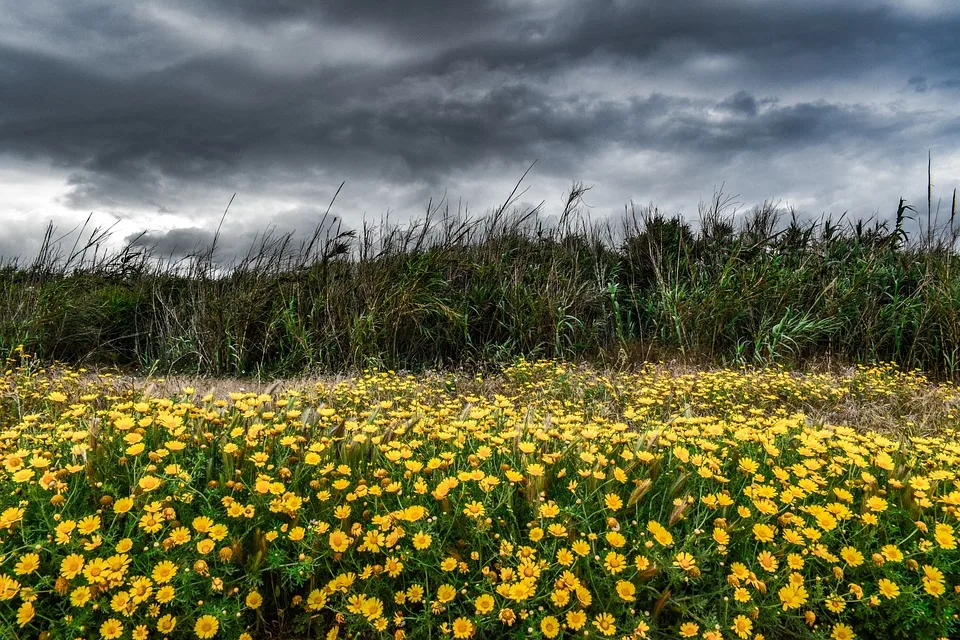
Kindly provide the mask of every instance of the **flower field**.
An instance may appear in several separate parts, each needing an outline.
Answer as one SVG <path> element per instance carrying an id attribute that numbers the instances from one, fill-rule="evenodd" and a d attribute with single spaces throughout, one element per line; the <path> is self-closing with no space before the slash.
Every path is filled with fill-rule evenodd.
<path id="1" fill-rule="evenodd" d="M 960 638 L 960 522 L 960 447 L 955 432 L 957 390 L 890 367 L 861 368 L 842 375 L 790 373 L 783 370 L 674 372 L 650 365 L 629 373 L 604 373 L 552 362 L 521 362 L 493 376 L 378 372 L 271 393 L 198 391 L 188 386 L 150 395 L 111 375 L 34 366 L 27 358 L 10 364 L 0 381 L 0 638 L 181 638 L 600 638 Z"/>

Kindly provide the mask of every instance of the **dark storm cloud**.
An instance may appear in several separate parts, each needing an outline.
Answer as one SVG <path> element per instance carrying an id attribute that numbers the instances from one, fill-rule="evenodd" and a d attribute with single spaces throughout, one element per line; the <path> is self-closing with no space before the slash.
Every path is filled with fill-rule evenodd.
<path id="1" fill-rule="evenodd" d="M 213 246 L 215 233 L 206 229 L 192 228 L 181 228 L 160 232 L 150 231 L 127 237 L 126 240 L 130 245 L 140 247 L 147 247 L 160 256 L 169 256 L 180 257 L 199 252 L 206 248 Z"/>
<path id="2" fill-rule="evenodd" d="M 892 133 L 910 124 L 910 116 L 888 122 L 864 107 L 810 102 L 780 107 L 774 99 L 758 98 L 744 91 L 715 102 L 654 94 L 621 102 L 580 97 L 557 98 L 518 82 L 493 88 L 473 99 L 452 95 L 429 95 L 397 100 L 382 94 L 379 101 L 352 105 L 348 108 L 319 104 L 307 115 L 299 104 L 239 107 L 224 115 L 222 105 L 184 91 L 178 104 L 144 105 L 136 114 L 120 113 L 37 120 L 30 126 L 0 125 L 0 134 L 8 149 L 21 150 L 27 155 L 48 154 L 58 163 L 82 169 L 71 177 L 72 199 L 82 209 L 126 190 L 161 190 L 163 178 L 212 180 L 240 170 L 241 161 L 252 158 L 281 165 L 323 161 L 333 157 L 346 172 L 358 171 L 381 158 L 396 158 L 401 161 L 391 178 L 401 180 L 423 175 L 438 181 L 446 169 L 495 158 L 520 162 L 551 152 L 561 152 L 544 160 L 549 169 L 576 170 L 576 149 L 600 148 L 613 143 L 655 149 L 686 143 L 704 151 L 766 150 L 770 144 L 816 144 L 826 139 Z M 706 111 L 714 108 L 732 117 L 712 123 Z"/>
<path id="3" fill-rule="evenodd" d="M 142 247 L 155 257 L 177 259 L 194 256 L 205 256 L 214 251 L 213 260 L 227 264 L 239 258 L 276 251 L 285 256 L 297 256 L 309 248 L 315 256 L 340 237 L 353 230 L 337 217 L 317 208 L 301 207 L 278 212 L 270 224 L 264 225 L 257 221 L 238 225 L 230 224 L 223 228 L 219 225 L 213 228 L 183 227 L 160 231 L 152 230 L 131 234 L 124 238 L 124 243 L 131 247 Z"/>
<path id="4" fill-rule="evenodd" d="M 956 141 L 960 107 L 903 102 L 908 96 L 956 95 L 960 62 L 960 12 L 931 1 L 906 3 L 807 1 L 776 4 L 729 0 L 693 0 L 682 3 L 593 1 L 445 0 L 411 3 L 365 0 L 324 2 L 221 0 L 203 3 L 130 4 L 109 2 L 6 4 L 0 24 L 0 148 L 9 157 L 46 162 L 66 172 L 68 190 L 61 202 L 76 210 L 179 212 L 186 206 L 176 196 L 218 187 L 245 194 L 272 194 L 287 203 L 314 197 L 317 180 L 410 188 L 415 195 L 450 186 L 456 176 L 519 172 L 537 158 L 540 176 L 568 180 L 590 172 L 605 154 L 648 152 L 679 157 L 676 166 L 694 169 L 742 160 L 745 166 L 764 166 L 768 157 L 824 147 L 861 157 L 883 157 L 885 151 L 923 154 L 932 144 Z M 146 236 L 170 251 L 212 234 L 216 212 L 191 212 L 202 220 Z M 631 198 L 630 187 L 619 177 L 610 181 Z M 394 202 L 368 202 L 381 210 Z M 252 230 L 230 228 L 239 237 Z"/>
<path id="5" fill-rule="evenodd" d="M 307 19 L 312 21 L 375 26 L 408 39 L 462 42 L 435 58 L 441 62 L 474 57 L 493 63 L 512 63 L 523 65 L 555 64 L 599 51 L 639 58 L 672 41 L 680 41 L 695 49 L 728 52 L 768 52 L 777 56 L 770 63 L 796 62 L 790 58 L 813 60 L 823 54 L 860 52 L 864 55 L 891 52 L 898 48 L 918 48 L 956 61 L 960 55 L 954 43 L 958 16 L 916 15 L 896 3 L 820 1 L 769 4 L 737 0 L 691 0 L 681 3 L 599 0 L 540 3 L 508 2 L 496 0 L 436 0 L 413 3 L 399 3 L 380 0 L 349 0 L 318 3 L 305 0 L 294 2 L 218 2 L 218 7 L 250 21 Z M 858 60 L 847 56 L 831 60 L 835 68 Z"/>
<path id="6" fill-rule="evenodd" d="M 907 81 L 907 86 L 917 93 L 925 93 L 931 90 L 942 90 L 953 91 L 960 90 L 960 77 L 950 78 L 931 82 L 926 76 L 913 76 Z"/>

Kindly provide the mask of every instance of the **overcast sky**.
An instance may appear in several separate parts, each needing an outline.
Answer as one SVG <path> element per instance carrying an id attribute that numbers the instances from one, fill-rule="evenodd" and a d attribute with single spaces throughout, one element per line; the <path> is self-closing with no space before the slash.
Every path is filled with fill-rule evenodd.
<path id="1" fill-rule="evenodd" d="M 508 0 L 388 0 L 48 1 L 0 0 L 0 256 L 32 252 L 50 219 L 66 232 L 92 213 L 94 223 L 114 226 L 119 240 L 144 231 L 163 251 L 211 237 L 232 194 L 237 194 L 224 226 L 230 247 L 271 224 L 281 231 L 311 228 L 342 181 L 346 183 L 333 209 L 351 226 L 389 212 L 398 220 L 422 214 L 431 196 L 465 204 L 478 215 L 500 204 L 531 162 L 524 201 L 558 214 L 564 193 L 576 179 L 594 186 L 585 199 L 595 217 L 616 214 L 630 201 L 695 216 L 697 203 L 722 183 L 746 208 L 765 199 L 779 200 L 807 215 L 891 216 L 901 195 L 917 203 L 925 197 L 927 152 L 932 151 L 935 194 L 947 201 L 960 182 L 960 3 L 955 0 L 682 0 L 678 1 Z"/>

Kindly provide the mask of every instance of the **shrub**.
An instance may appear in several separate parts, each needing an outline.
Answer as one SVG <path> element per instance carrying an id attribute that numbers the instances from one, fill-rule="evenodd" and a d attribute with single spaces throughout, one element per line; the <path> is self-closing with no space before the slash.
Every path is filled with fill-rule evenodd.
<path id="1" fill-rule="evenodd" d="M 34 262 L 0 262 L 0 357 L 21 345 L 45 359 L 169 372 L 270 377 L 322 372 L 355 372 L 369 366 L 419 370 L 448 365 L 482 369 L 508 364 L 515 358 L 589 359 L 599 364 L 666 357 L 739 366 L 745 364 L 892 361 L 948 379 L 960 375 L 960 256 L 957 251 L 960 228 L 951 223 L 908 236 L 910 207 L 900 200 L 895 221 L 875 223 L 788 219 L 770 202 L 735 217 L 731 200 L 718 193 L 701 212 L 700 224 L 651 208 L 630 208 L 622 218 L 592 219 L 579 205 L 580 185 L 557 224 L 547 224 L 533 211 L 512 214 L 503 207 L 482 218 L 433 208 L 422 218 L 397 226 L 387 220 L 346 231 L 332 215 L 322 217 L 311 240 L 298 245 L 291 234 L 277 237 L 266 231 L 236 260 L 203 246 L 177 261 L 135 241 L 112 253 L 98 234 L 71 252 L 56 244 L 52 228 Z"/>

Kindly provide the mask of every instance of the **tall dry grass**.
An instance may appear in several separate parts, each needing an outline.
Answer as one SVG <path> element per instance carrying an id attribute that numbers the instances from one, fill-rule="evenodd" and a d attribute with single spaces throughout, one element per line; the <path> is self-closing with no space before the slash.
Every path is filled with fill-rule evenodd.
<path id="1" fill-rule="evenodd" d="M 479 367 L 510 361 L 518 356 L 590 359 L 604 364 L 668 356 L 730 364 L 889 361 L 950 378 L 960 370 L 960 291 L 954 205 L 947 223 L 926 222 L 902 200 L 892 221 L 801 220 L 769 202 L 736 216 L 732 200 L 720 192 L 701 206 L 696 224 L 650 207 L 629 207 L 620 220 L 592 220 L 580 198 L 587 189 L 578 183 L 554 224 L 545 223 L 539 208 L 523 211 L 516 206 L 517 190 L 489 216 L 477 217 L 431 204 L 423 218 L 400 226 L 387 220 L 346 231 L 328 211 L 308 240 L 295 243 L 293 235 L 262 235 L 249 251 L 229 264 L 218 263 L 216 243 L 175 261 L 134 240 L 120 251 L 104 251 L 107 231 L 95 229 L 70 248 L 56 242 L 51 228 L 36 259 L 0 266 L 0 355 L 21 346 L 45 359 L 126 366 L 163 372 L 244 376 L 286 375 L 353 370 L 371 365 L 411 369 L 441 366 Z M 920 232 L 908 233 L 912 220 L 920 217 Z"/>

